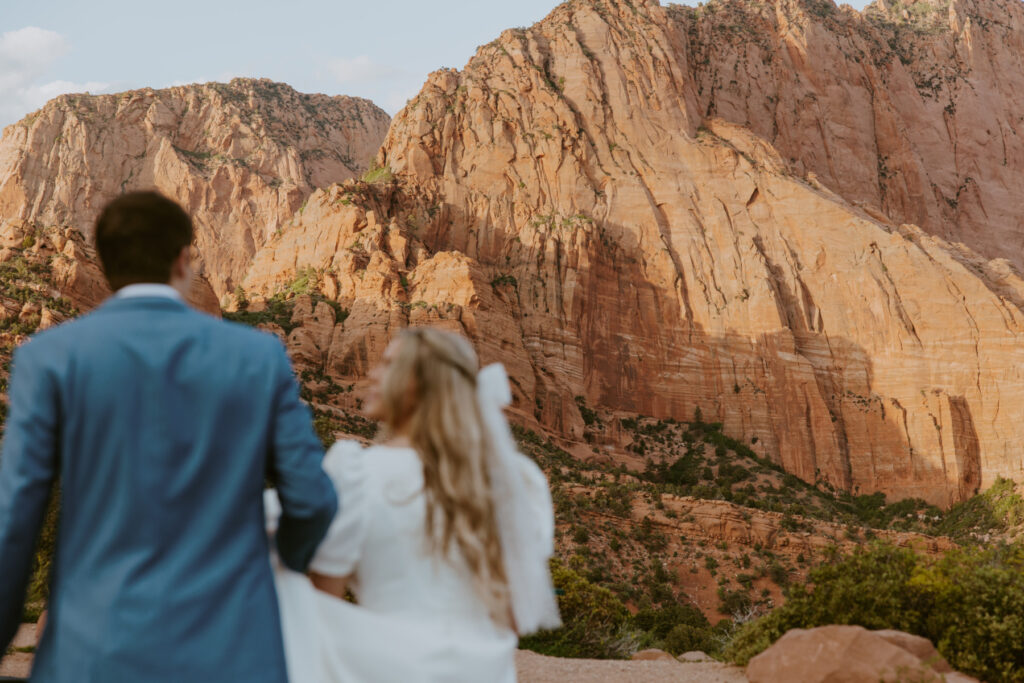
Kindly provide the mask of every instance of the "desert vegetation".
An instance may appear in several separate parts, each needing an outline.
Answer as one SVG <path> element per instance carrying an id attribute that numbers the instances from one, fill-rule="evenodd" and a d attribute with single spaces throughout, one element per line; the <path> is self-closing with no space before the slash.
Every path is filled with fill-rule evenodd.
<path id="1" fill-rule="evenodd" d="M 695 649 L 742 665 L 788 630 L 835 623 L 899 629 L 931 638 L 955 667 L 988 680 L 1016 681 L 1022 666 L 1019 638 L 1003 637 L 1024 627 L 1018 623 L 1024 591 L 1021 545 L 1009 542 L 1024 525 L 1024 502 L 1011 481 L 1000 479 L 984 492 L 945 511 L 918 500 L 888 502 L 882 494 L 855 495 L 797 479 L 699 416 L 693 423 L 630 417 L 618 418 L 644 463 L 641 469 L 595 459 L 583 462 L 540 434 L 519 427 L 515 430 L 523 449 L 537 459 L 550 476 L 560 536 L 559 557 L 552 569 L 566 622 L 562 629 L 525 638 L 521 646 L 550 655 L 615 658 L 652 646 L 677 654 Z M 719 501 L 743 518 L 766 513 L 783 534 L 823 537 L 824 547 L 814 554 L 750 539 L 713 539 L 700 532 L 685 537 L 700 501 Z M 959 545 L 943 554 L 912 542 L 944 535 Z M 588 408 L 584 419 L 588 426 L 612 420 Z"/>
<path id="2" fill-rule="evenodd" d="M 872 629 L 897 629 L 929 638 L 954 668 L 994 683 L 1024 681 L 1024 546 L 1020 543 L 1000 543 L 986 546 L 973 545 L 955 549 L 938 558 L 927 558 L 909 549 L 879 543 L 859 550 L 848 556 L 828 559 L 809 573 L 811 586 L 793 585 L 783 606 L 737 630 L 722 654 L 725 658 L 743 665 L 790 629 L 833 624 L 853 624 Z"/>

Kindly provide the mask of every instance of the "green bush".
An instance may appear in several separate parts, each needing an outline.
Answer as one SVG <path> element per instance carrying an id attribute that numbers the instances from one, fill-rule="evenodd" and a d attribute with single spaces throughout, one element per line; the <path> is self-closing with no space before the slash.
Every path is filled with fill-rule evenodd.
<path id="1" fill-rule="evenodd" d="M 592 583 L 554 558 L 551 563 L 552 577 L 559 595 L 558 599 L 563 625 L 560 629 L 540 632 L 520 639 L 520 647 L 551 656 L 607 659 L 624 657 L 633 649 L 630 628 L 630 615 L 626 607 L 610 590 Z"/>
<path id="2" fill-rule="evenodd" d="M 298 295 L 311 293 L 318 283 L 319 277 L 315 269 L 311 267 L 307 267 L 297 270 L 295 279 L 290 284 L 288 288 L 288 292 Z"/>
<path id="3" fill-rule="evenodd" d="M 719 612 L 724 615 L 728 616 L 747 611 L 754 605 L 748 590 L 744 588 L 733 590 L 728 589 L 724 586 L 720 586 L 718 590 L 719 604 Z"/>
<path id="4" fill-rule="evenodd" d="M 714 635 L 710 628 L 702 628 L 687 624 L 679 624 L 668 633 L 662 644 L 664 650 L 674 655 L 678 655 L 692 651 L 702 651 L 708 654 L 718 648 Z"/>
<path id="5" fill-rule="evenodd" d="M 248 307 L 249 303 L 247 295 L 241 285 L 237 285 L 235 289 L 234 294 L 237 309 L 240 311 L 245 311 Z"/>
<path id="6" fill-rule="evenodd" d="M 673 604 L 659 609 L 644 609 L 637 612 L 633 619 L 635 625 L 638 629 L 647 633 L 653 638 L 658 640 L 666 638 L 673 629 L 680 625 L 687 625 L 699 629 L 710 629 L 710 623 L 700 610 L 690 604 Z"/>
<path id="7" fill-rule="evenodd" d="M 925 558 L 909 549 L 879 543 L 809 572 L 814 589 L 794 585 L 785 605 L 739 629 L 724 654 L 729 660 L 744 664 L 790 629 L 834 624 L 856 624 L 871 629 L 897 629 L 929 638 L 956 669 L 993 683 L 1024 683 L 1024 544 L 1005 544 L 988 548 L 972 547 L 956 549 L 937 559 Z"/>
<path id="8" fill-rule="evenodd" d="M 286 298 L 285 292 L 279 292 L 266 301 L 265 310 L 257 312 L 243 310 L 241 306 L 237 312 L 222 312 L 223 319 L 255 327 L 262 324 L 275 324 L 281 327 L 287 336 L 298 326 L 292 322 L 295 305 L 295 298 Z M 315 284 L 316 273 L 311 269 L 298 271 L 297 277 L 289 287 L 289 291 L 297 294 L 310 293 Z M 322 302 L 328 304 L 335 312 L 336 322 L 340 323 L 347 319 L 349 312 L 337 302 L 329 300 L 315 292 L 311 295 L 315 306 Z M 248 309 L 249 302 L 245 301 Z"/>
<path id="9" fill-rule="evenodd" d="M 973 540 L 979 535 L 994 532 L 998 533 L 1024 523 L 1024 498 L 1015 492 L 1015 483 L 999 476 L 990 488 L 984 492 L 954 506 L 945 514 L 937 529 L 938 533 L 950 536 L 958 541 Z"/>
<path id="10" fill-rule="evenodd" d="M 370 185 L 381 184 L 390 182 L 395 178 L 392 171 L 388 166 L 383 167 L 377 166 L 375 162 L 372 167 L 363 174 L 362 181 Z"/>

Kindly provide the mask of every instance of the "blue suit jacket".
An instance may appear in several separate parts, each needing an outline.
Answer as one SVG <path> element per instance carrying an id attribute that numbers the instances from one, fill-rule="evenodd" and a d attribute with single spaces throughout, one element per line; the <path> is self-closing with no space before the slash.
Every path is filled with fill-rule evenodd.
<path id="1" fill-rule="evenodd" d="M 45 682 L 284 682 L 286 675 L 277 604 L 269 561 L 262 502 L 265 474 L 275 478 L 285 514 L 276 540 L 282 560 L 294 569 L 304 570 L 337 509 L 336 493 L 321 467 L 322 452 L 283 347 L 275 337 L 203 315 L 170 298 L 112 298 L 93 313 L 37 335 L 15 353 L 9 393 L 10 407 L 0 464 L 0 653 L 9 643 L 19 623 L 36 540 L 49 493 L 59 477 L 61 510 L 47 624 L 31 680 Z"/>

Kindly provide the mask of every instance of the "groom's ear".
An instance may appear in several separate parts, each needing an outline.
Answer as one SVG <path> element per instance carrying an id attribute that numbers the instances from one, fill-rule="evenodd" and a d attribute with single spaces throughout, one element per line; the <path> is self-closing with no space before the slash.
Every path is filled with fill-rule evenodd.
<path id="1" fill-rule="evenodd" d="M 171 264 L 168 284 L 176 288 L 187 300 L 191 291 L 193 274 L 192 263 L 192 256 L 191 247 L 187 246 L 180 251 L 178 255 Z"/>
<path id="2" fill-rule="evenodd" d="M 192 250 L 192 246 L 186 246 L 180 252 L 172 265 L 172 279 L 180 279 L 189 278 L 191 274 Z"/>

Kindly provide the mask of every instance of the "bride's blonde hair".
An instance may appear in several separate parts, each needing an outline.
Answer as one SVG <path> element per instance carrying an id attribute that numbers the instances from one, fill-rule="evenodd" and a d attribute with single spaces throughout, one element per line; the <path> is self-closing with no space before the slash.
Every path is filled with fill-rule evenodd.
<path id="1" fill-rule="evenodd" d="M 446 557 L 454 543 L 471 570 L 475 587 L 496 621 L 510 626 L 509 590 L 503 563 L 490 480 L 485 460 L 486 434 L 477 399 L 477 375 L 479 364 L 472 346 L 460 335 L 429 328 L 410 328 L 402 332 L 381 382 L 382 418 L 389 431 L 400 430 L 405 433 L 422 460 L 426 501 L 426 533 L 434 551 Z"/>

